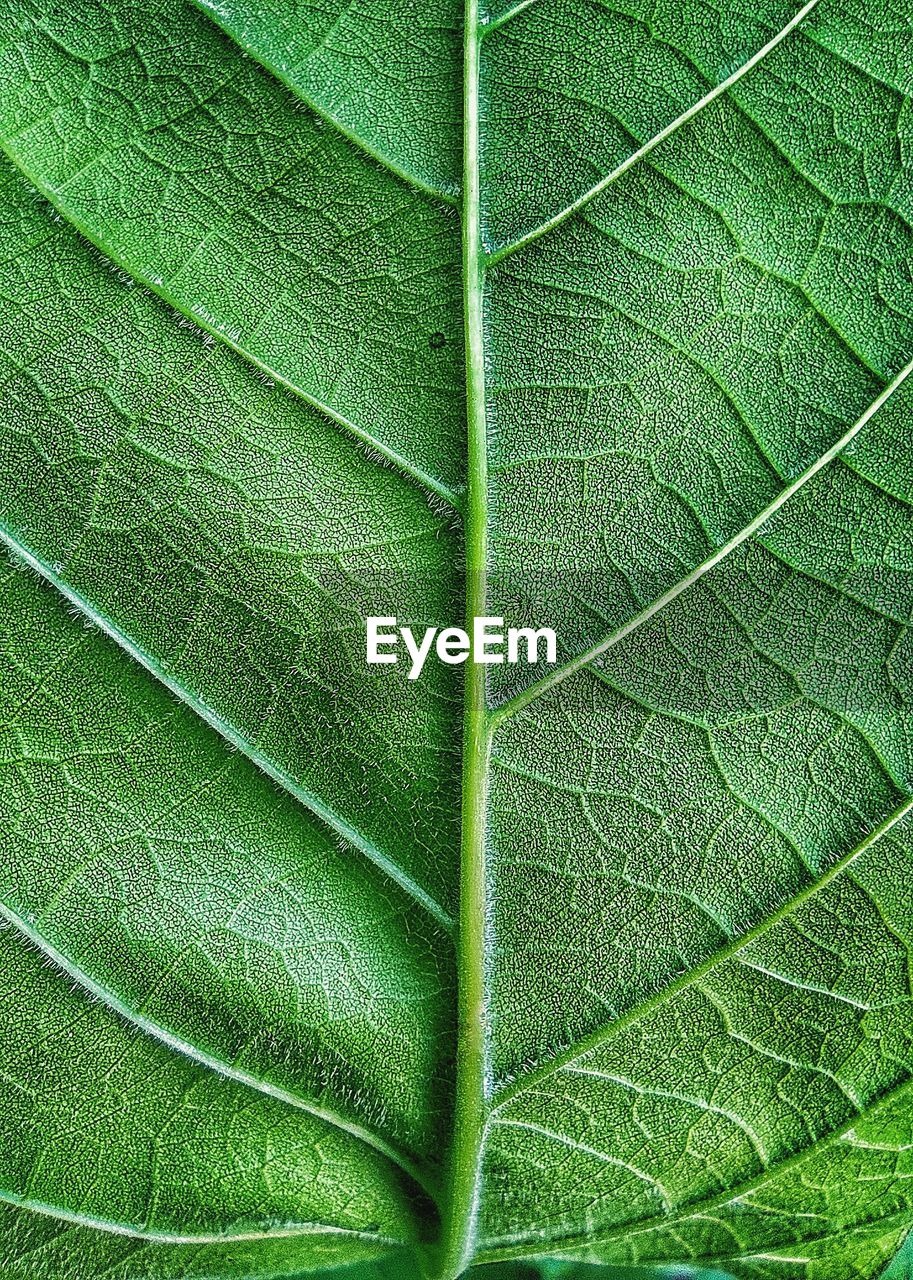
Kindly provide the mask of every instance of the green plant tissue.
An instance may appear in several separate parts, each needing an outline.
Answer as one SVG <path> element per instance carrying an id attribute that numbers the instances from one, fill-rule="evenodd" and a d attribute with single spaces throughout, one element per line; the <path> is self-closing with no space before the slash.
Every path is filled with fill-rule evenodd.
<path id="1" fill-rule="evenodd" d="M 910 1280 L 913 1179 L 913 195 L 913 0 L 69 0 L 0 1 L 0 1280 L 457 1280 L 712 1280 Z"/>

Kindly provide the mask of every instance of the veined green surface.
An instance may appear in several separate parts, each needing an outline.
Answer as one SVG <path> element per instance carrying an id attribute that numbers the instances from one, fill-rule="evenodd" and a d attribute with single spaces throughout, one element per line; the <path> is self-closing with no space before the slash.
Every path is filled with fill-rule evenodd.
<path id="1" fill-rule="evenodd" d="M 0 538 L 11 555 L 0 575 L 0 1267 L 1 1280 L 268 1280 L 351 1264 L 353 1280 L 455 1275 L 483 1263 L 494 1280 L 607 1280 L 717 1268 L 740 1280 L 869 1280 L 907 1275 L 913 1207 L 913 250 L 913 9 L 907 1 L 520 0 L 517 4 L 184 0 L 0 0 Z M 417 627 L 488 613 L 556 626 L 562 645 L 557 669 L 427 666 L 419 681 L 364 663 L 364 617 L 389 613 Z"/>

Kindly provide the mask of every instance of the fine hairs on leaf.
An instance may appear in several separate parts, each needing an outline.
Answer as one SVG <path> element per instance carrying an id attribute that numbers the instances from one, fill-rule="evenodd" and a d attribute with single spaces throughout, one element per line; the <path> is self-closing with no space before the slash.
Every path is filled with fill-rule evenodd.
<path id="1" fill-rule="evenodd" d="M 286 1280 L 339 1271 L 346 1280 L 558 1280 L 903 1280 L 913 1273 L 913 499 L 913 4 L 908 0 L 519 0 L 286 0 L 0 0 L 0 545 L 0 1280 Z M 488 618 L 556 634 L 556 661 L 451 664 L 424 652 L 422 669 L 366 661 L 367 619 L 392 619 L 414 639 Z"/>

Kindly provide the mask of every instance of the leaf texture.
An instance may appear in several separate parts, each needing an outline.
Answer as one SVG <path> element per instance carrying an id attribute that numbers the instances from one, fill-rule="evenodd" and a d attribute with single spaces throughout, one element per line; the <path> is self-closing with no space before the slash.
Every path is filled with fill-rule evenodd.
<path id="1" fill-rule="evenodd" d="M 719 1269 L 738 1280 L 875 1280 L 897 1255 L 913 1219 L 913 378 L 913 187 L 909 159 L 913 10 L 879 1 L 519 0 L 514 6 L 270 0 L 95 0 L 84 8 L 3 0 L 0 42 L 0 537 L 10 556 L 0 575 L 0 1269 L 2 1280 L 266 1280 L 348 1265 L 352 1280 L 452 1279 L 477 1262 L 505 1280 L 619 1280 L 667 1265 Z M 558 630 L 557 666 L 373 668 L 364 665 L 364 619 L 373 613 L 425 628 L 489 613 Z"/>

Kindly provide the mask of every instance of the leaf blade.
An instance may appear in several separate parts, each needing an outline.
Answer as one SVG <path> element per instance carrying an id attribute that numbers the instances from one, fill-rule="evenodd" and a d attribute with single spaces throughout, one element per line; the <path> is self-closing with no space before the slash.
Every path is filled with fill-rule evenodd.
<path id="1" fill-rule="evenodd" d="M 262 3 L 215 4 L 205 0 L 193 0 L 210 18 L 329 122 L 401 178 L 438 199 L 456 203 L 461 179 L 461 159 L 456 144 L 461 103 L 455 90 L 459 82 L 460 39 L 453 5 L 402 7 L 396 11 L 362 9 L 356 14 L 342 6 L 324 31 L 318 28 L 327 20 L 326 12 L 316 16 L 303 5 L 291 10 Z M 419 83 L 410 83 L 413 59 L 425 63 L 425 74 Z M 378 93 L 377 79 L 384 83 Z"/>
<path id="2" fill-rule="evenodd" d="M 4 722 L 2 907 L 92 995 L 172 1050 L 279 1103 L 334 1117 L 409 1165 L 424 1164 L 435 1143 L 445 1076 L 448 981 L 446 963 L 434 955 L 444 939 L 392 882 L 334 846 L 326 832 L 112 645 L 68 616 L 56 591 L 10 565 L 0 576 L 11 619 L 2 624 L 4 667 L 0 696 Z M 57 697 L 70 706 L 73 719 L 49 739 L 45 724 Z M 327 1008 L 321 990 L 332 974 L 338 985 L 334 1008 Z M 370 1020 L 374 1049 L 360 1047 L 360 1020 Z"/>
<path id="3" fill-rule="evenodd" d="M 282 1108 L 262 1096 L 252 1107 L 246 1097 L 239 1106 L 234 1084 L 164 1052 L 161 1046 L 126 1031 L 112 1016 L 78 995 L 65 999 L 59 979 L 50 983 L 40 960 L 6 930 L 1 938 L 4 954 L 4 1079 L 18 1091 L 4 1106 L 3 1198 L 12 1206 L 29 1207 L 63 1221 L 161 1243 L 213 1244 L 286 1238 L 311 1234 L 368 1237 L 369 1246 L 389 1246 L 382 1232 L 363 1231 L 363 1226 L 379 1220 L 396 1239 L 413 1230 L 408 1204 L 380 1164 L 371 1175 L 363 1162 L 320 1121 Z M 289 1122 L 295 1116 L 287 1136 L 299 1153 L 302 1171 L 308 1162 L 323 1159 L 336 1173 L 324 1186 L 293 1174 L 284 1187 L 270 1181 L 269 1131 Z M 209 1161 L 214 1174 L 228 1154 L 224 1139 L 228 1131 L 237 1157 L 237 1177 L 225 1183 L 223 1197 L 183 1183 L 184 1161 L 197 1170 L 203 1185 Z M 95 1061 L 107 1062 L 107 1086 L 98 1097 L 95 1080 L 89 1092 L 80 1065 L 90 1043 Z M 120 1168 L 98 1170 L 98 1155 L 113 1138 Z M 69 1135 L 72 1147 L 45 1145 L 46 1132 Z M 37 1050 L 41 1053 L 43 1083 L 28 1070 Z M 27 1177 L 28 1152 L 39 1143 L 42 1154 Z M 172 1143 L 184 1160 L 167 1161 Z M 149 1078 L 158 1082 L 155 1092 L 147 1088 Z M 77 1152 L 84 1163 L 70 1163 Z"/>

